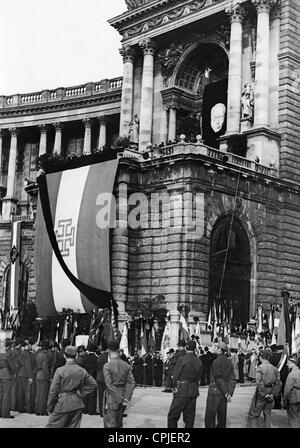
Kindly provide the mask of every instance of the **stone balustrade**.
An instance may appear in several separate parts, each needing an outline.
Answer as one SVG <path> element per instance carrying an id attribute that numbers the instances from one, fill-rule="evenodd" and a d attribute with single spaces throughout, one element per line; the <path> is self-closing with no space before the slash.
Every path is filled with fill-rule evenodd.
<path id="1" fill-rule="evenodd" d="M 151 152 L 151 156 L 148 158 L 143 156 L 143 153 L 139 153 L 131 150 L 126 150 L 118 155 L 119 157 L 140 159 L 139 161 L 143 162 L 170 157 L 173 156 L 192 154 L 204 156 L 212 161 L 218 161 L 223 164 L 233 167 L 240 167 L 247 170 L 265 175 L 273 177 L 278 177 L 278 170 L 274 167 L 268 167 L 247 159 L 228 152 L 224 152 L 207 146 L 201 143 L 186 143 L 182 141 L 178 143 L 161 147 L 154 147 Z"/>
<path id="2" fill-rule="evenodd" d="M 121 90 L 123 78 L 119 76 L 118 78 L 106 79 L 93 83 L 88 83 L 81 85 L 64 88 L 59 88 L 51 90 L 45 90 L 37 92 L 4 96 L 0 96 L 0 108 L 6 108 L 17 107 L 27 105 L 31 105 L 56 101 L 68 100 L 71 98 L 75 98 L 91 96 L 116 90 Z"/>

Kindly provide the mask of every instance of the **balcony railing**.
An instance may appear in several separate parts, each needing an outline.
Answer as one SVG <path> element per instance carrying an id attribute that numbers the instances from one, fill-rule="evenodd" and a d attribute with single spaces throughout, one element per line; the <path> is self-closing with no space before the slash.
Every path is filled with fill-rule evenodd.
<path id="1" fill-rule="evenodd" d="M 243 168 L 250 171 L 273 177 L 278 177 L 278 172 L 276 167 L 269 167 L 255 162 L 243 157 L 238 156 L 229 152 L 225 152 L 206 146 L 202 143 L 186 143 L 182 141 L 182 142 L 162 147 L 155 147 L 146 153 L 142 153 L 132 149 L 125 149 L 124 152 L 118 154 L 118 158 L 126 158 L 137 159 L 144 162 L 165 158 L 176 155 L 189 155 L 187 154 L 203 155 L 207 161 L 218 161 L 222 164 L 224 164 Z"/>
<path id="2" fill-rule="evenodd" d="M 52 90 L 45 90 L 38 92 L 29 93 L 6 96 L 0 96 L 0 108 L 7 108 L 44 103 L 50 103 L 56 101 L 68 100 L 71 98 L 75 98 L 86 97 L 121 89 L 123 78 L 119 76 L 118 78 L 106 79 L 94 83 L 90 83 L 64 88 L 59 88 Z"/>

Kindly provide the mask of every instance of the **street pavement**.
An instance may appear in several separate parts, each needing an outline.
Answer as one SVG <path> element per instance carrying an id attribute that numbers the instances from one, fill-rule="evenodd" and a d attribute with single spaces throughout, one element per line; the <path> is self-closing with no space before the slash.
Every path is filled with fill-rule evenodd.
<path id="1" fill-rule="evenodd" d="M 162 388 L 148 387 L 136 387 L 131 403 L 127 411 L 128 416 L 124 420 L 124 428 L 167 428 L 167 415 L 172 399 L 172 394 L 162 392 Z M 255 386 L 248 384 L 242 385 L 237 385 L 232 401 L 228 405 L 227 428 L 246 428 L 248 424 L 247 419 L 247 415 L 251 401 L 255 391 Z M 0 428 L 44 428 L 47 422 L 48 417 L 38 416 L 31 414 L 13 412 L 15 419 L 0 419 Z M 204 428 L 204 419 L 207 393 L 208 387 L 199 387 L 200 395 L 197 401 L 197 412 L 195 422 L 195 428 Z M 288 428 L 287 418 L 285 410 L 272 410 L 272 428 Z M 103 421 L 99 415 L 91 416 L 87 415 L 83 415 L 81 428 L 103 428 Z M 185 428 L 181 417 L 178 426 L 180 428 Z M 261 416 L 259 420 L 260 425 L 263 426 L 263 417 Z"/>

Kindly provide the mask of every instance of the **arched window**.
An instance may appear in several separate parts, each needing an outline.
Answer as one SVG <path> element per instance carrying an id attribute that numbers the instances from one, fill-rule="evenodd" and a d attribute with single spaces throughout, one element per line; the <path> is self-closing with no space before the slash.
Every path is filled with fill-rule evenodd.
<path id="1" fill-rule="evenodd" d="M 250 298 L 250 285 L 251 269 L 250 248 L 249 239 L 247 233 L 239 219 L 234 218 L 231 226 L 231 217 L 229 216 L 220 219 L 214 227 L 211 238 L 210 251 L 209 292 L 209 302 L 210 306 L 218 297 L 227 309 L 233 308 L 233 325 L 243 325 L 249 320 Z"/>

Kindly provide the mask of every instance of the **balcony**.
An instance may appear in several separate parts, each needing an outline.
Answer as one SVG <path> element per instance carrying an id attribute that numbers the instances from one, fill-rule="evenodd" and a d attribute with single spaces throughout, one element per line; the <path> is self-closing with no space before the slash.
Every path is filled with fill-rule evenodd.
<path id="1" fill-rule="evenodd" d="M 216 163 L 221 165 L 225 165 L 235 169 L 244 169 L 242 170 L 267 176 L 278 178 L 278 171 L 276 167 L 269 167 L 243 157 L 238 156 L 229 152 L 225 152 L 206 146 L 198 140 L 197 143 L 186 143 L 182 137 L 181 142 L 161 147 L 162 146 L 158 146 L 151 148 L 143 153 L 139 152 L 134 149 L 126 149 L 118 154 L 118 158 L 124 158 L 135 159 L 141 162 L 148 163 L 160 159 L 166 159 L 175 156 L 182 156 L 193 155 L 202 156 L 206 164 Z"/>

